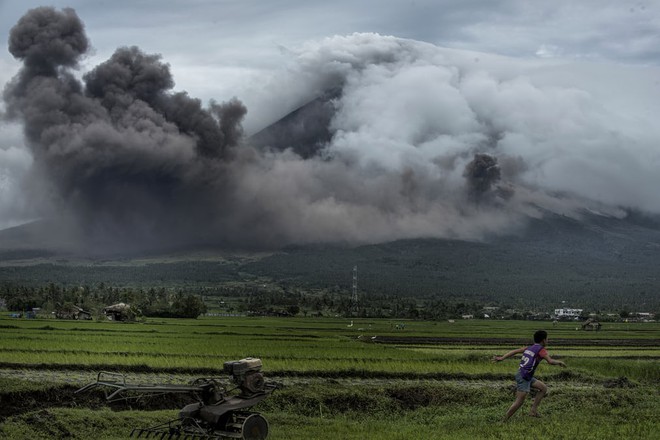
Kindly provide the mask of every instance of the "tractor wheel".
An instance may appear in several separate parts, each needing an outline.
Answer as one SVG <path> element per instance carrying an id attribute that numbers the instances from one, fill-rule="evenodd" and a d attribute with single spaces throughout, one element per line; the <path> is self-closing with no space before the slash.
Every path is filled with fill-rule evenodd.
<path id="1" fill-rule="evenodd" d="M 230 412 L 224 424 L 224 428 L 220 428 L 220 431 L 224 431 L 228 437 L 239 438 L 245 440 L 264 440 L 268 437 L 269 425 L 265 418 L 258 413 L 254 412 L 237 412 Z"/>
<path id="2" fill-rule="evenodd" d="M 242 438 L 245 440 L 264 440 L 268 437 L 269 426 L 267 421 L 264 417 L 256 413 L 251 414 L 244 420 L 242 430 Z"/>

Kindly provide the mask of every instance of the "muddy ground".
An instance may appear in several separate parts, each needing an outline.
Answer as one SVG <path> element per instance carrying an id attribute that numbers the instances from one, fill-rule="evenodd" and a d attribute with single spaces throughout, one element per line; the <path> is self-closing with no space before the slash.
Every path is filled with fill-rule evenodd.
<path id="1" fill-rule="evenodd" d="M 194 402 L 194 397 L 190 395 L 171 395 L 164 399 L 160 396 L 156 397 L 143 397 L 138 400 L 115 402 L 107 402 L 103 392 L 99 391 L 80 393 L 76 393 L 79 387 L 68 384 L 64 385 L 55 385 L 51 388 L 35 391 L 24 391 L 5 393 L 0 392 L 0 423 L 8 417 L 20 415 L 25 413 L 56 408 L 74 408 L 97 409 L 106 407 L 116 411 L 135 410 L 152 410 L 179 409 L 189 403 Z"/>

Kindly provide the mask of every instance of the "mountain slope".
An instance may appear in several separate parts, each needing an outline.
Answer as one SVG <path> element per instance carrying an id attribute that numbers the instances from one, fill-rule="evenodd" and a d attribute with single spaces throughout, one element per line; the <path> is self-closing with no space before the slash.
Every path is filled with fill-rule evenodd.
<path id="1" fill-rule="evenodd" d="M 317 287 L 337 285 L 348 288 L 350 280 L 350 271 L 355 264 L 359 269 L 359 287 L 365 291 L 421 297 L 471 298 L 476 300 L 532 306 L 559 306 L 564 301 L 595 308 L 616 307 L 658 308 L 660 304 L 660 279 L 657 275 L 657 263 L 660 259 L 660 230 L 622 220 L 593 217 L 580 221 L 557 216 L 532 221 L 525 232 L 515 236 L 500 237 L 487 242 L 472 242 L 445 240 L 410 240 L 353 248 L 328 247 L 322 248 L 313 247 L 297 248 L 248 264 L 245 270 L 256 274 L 287 279 L 294 283 L 305 282 Z"/>
<path id="2" fill-rule="evenodd" d="M 382 294 L 426 298 L 439 298 L 549 308 L 566 304 L 594 309 L 623 309 L 660 310 L 660 279 L 657 273 L 657 263 L 660 259 L 660 231 L 655 220 L 632 214 L 624 220 L 588 214 L 580 220 L 551 215 L 531 221 L 525 230 L 516 235 L 496 237 L 484 242 L 432 239 L 403 240 L 387 243 L 357 246 L 325 245 L 290 247 L 268 254 L 206 249 L 187 249 L 165 255 L 151 254 L 106 258 L 91 265 L 87 262 L 77 263 L 55 249 L 40 250 L 34 243 L 31 249 L 25 241 L 19 250 L 3 249 L 0 253 L 0 281 L 16 281 L 40 284 L 49 282 L 86 284 L 157 285 L 216 285 L 223 282 L 263 277 L 289 286 L 350 291 L 353 266 L 358 266 L 358 285 L 361 294 Z M 0 232 L 0 243 L 15 243 L 17 237 L 25 238 L 21 227 Z"/>

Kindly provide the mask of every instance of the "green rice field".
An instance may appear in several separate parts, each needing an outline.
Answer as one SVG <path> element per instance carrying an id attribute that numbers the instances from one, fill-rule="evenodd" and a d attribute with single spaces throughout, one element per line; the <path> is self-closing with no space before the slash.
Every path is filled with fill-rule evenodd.
<path id="1" fill-rule="evenodd" d="M 534 431 L 532 438 L 658 438 L 660 398 L 660 323 L 606 323 L 599 332 L 582 331 L 574 322 L 560 322 L 462 320 L 454 322 L 431 322 L 369 319 L 213 317 L 194 320 L 154 319 L 133 323 L 8 318 L 0 317 L 0 438 L 16 439 L 89 438 L 128 438 L 131 429 L 176 417 L 179 402 L 172 402 L 171 408 L 106 404 L 101 394 L 74 394 L 75 390 L 95 379 L 97 371 L 116 371 L 135 383 L 186 383 L 197 377 L 222 377 L 223 362 L 250 357 L 262 359 L 264 375 L 282 386 L 255 408 L 270 422 L 270 439 L 403 439 L 522 438 L 526 432 Z M 491 357 L 531 343 L 532 333 L 541 327 L 549 332 L 549 353 L 569 365 L 566 369 L 542 363 L 535 374 L 550 387 L 550 394 L 541 405 L 542 419 L 527 418 L 529 402 L 507 424 L 500 421 L 513 399 L 511 388 L 518 361 L 514 358 L 495 364 Z"/>

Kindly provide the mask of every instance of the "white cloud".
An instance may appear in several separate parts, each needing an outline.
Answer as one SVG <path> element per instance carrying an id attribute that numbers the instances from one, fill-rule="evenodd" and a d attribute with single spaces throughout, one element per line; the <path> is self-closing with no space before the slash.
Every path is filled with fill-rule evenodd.
<path id="1" fill-rule="evenodd" d="M 543 58 L 554 58 L 558 57 L 562 55 L 562 49 L 555 45 L 550 45 L 542 44 L 535 52 L 536 56 Z"/>
<path id="2" fill-rule="evenodd" d="M 323 77 L 342 76 L 346 82 L 333 123 L 337 133 L 329 150 L 359 160 L 362 166 L 375 165 L 387 170 L 401 170 L 412 163 L 431 166 L 436 158 L 459 155 L 463 158 L 453 165 L 460 170 L 475 151 L 487 152 L 496 156 L 520 158 L 528 167 L 517 176 L 503 176 L 551 192 L 563 192 L 600 202 L 660 212 L 660 199 L 653 190 L 660 182 L 655 172 L 659 161 L 656 146 L 660 140 L 660 130 L 651 115 L 660 114 L 660 90 L 653 85 L 660 74 L 659 68 L 609 69 L 608 65 L 579 62 L 565 63 L 511 60 L 482 54 L 477 63 L 473 53 L 448 50 L 424 44 L 367 34 L 327 39 L 302 53 L 299 72 L 286 71 L 288 75 Z M 499 135 L 497 146 L 488 144 L 488 136 Z M 552 84 L 552 75 L 563 72 L 556 84 Z"/>
<path id="3" fill-rule="evenodd" d="M 25 221 L 30 217 L 29 206 L 29 202 L 25 196 L 21 184 L 32 162 L 32 158 L 24 148 L 10 147 L 6 149 L 0 148 L 0 229 L 16 225 Z"/>

